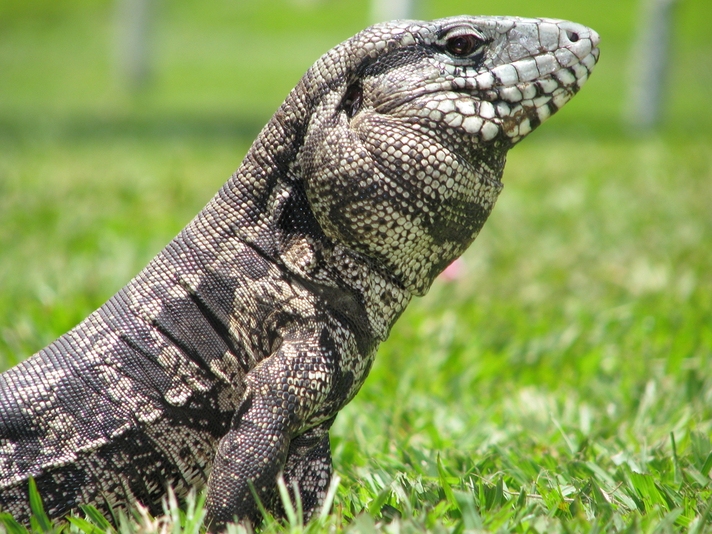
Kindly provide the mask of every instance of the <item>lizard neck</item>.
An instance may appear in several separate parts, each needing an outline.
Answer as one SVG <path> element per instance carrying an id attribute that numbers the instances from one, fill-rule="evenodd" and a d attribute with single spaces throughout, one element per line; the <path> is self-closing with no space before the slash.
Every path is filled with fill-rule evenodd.
<path id="1" fill-rule="evenodd" d="M 325 300 L 337 313 L 351 322 L 369 338 L 378 343 L 386 339 L 393 324 L 401 314 L 412 297 L 412 293 L 400 284 L 397 278 L 380 264 L 365 255 L 327 237 L 314 217 L 310 207 L 301 181 L 288 179 L 283 173 L 274 173 L 268 181 L 269 187 L 258 196 L 254 190 L 247 190 L 253 176 L 245 172 L 244 164 L 202 213 L 184 230 L 184 236 L 190 240 L 192 248 L 201 248 L 212 261 L 211 268 L 226 271 L 234 268 L 247 245 L 276 267 L 291 283 L 305 288 L 316 296 Z M 245 214 L 254 215 L 254 220 L 247 224 Z M 256 204 L 264 209 L 255 211 Z"/>
<path id="2" fill-rule="evenodd" d="M 314 215 L 305 191 L 306 178 L 297 163 L 308 119 L 300 115 L 299 110 L 308 109 L 307 103 L 301 102 L 293 91 L 262 131 L 236 172 L 183 232 L 193 248 L 197 248 L 227 267 L 237 260 L 231 252 L 248 245 L 293 276 L 293 281 L 329 300 L 345 303 L 345 314 L 352 310 L 351 317 L 366 316 L 369 336 L 377 343 L 386 339 L 392 325 L 405 309 L 413 294 L 383 266 L 365 255 L 326 236 Z"/>

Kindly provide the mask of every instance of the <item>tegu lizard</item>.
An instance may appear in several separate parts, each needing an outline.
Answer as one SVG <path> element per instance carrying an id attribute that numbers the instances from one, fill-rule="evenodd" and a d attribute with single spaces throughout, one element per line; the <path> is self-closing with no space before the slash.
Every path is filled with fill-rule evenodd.
<path id="1" fill-rule="evenodd" d="M 275 479 L 282 473 L 289 487 L 297 486 L 307 520 L 321 506 L 332 474 L 328 431 L 339 410 L 355 396 L 368 374 L 377 349 L 412 297 L 425 294 L 436 276 L 472 243 L 491 211 L 501 189 L 506 152 L 567 103 L 588 78 L 598 58 L 599 35 L 584 26 L 560 20 L 462 16 L 430 21 L 397 21 L 374 25 L 328 51 L 310 68 L 258 136 L 239 168 L 208 204 L 134 279 L 79 325 L 30 358 L 0 375 L 0 509 L 28 522 L 28 479 L 34 478 L 49 515 L 57 519 L 85 503 L 105 511 L 140 501 L 156 514 L 169 485 L 181 496 L 192 487 L 207 487 L 207 513 L 213 529 L 235 519 L 259 520 L 256 495 L 268 509 L 278 507 Z"/>

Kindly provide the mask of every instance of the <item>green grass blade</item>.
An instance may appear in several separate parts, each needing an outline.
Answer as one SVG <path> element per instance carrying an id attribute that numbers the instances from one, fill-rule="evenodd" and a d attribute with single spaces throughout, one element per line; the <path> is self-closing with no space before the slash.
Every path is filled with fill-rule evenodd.
<path id="1" fill-rule="evenodd" d="M 97 526 L 100 530 L 104 531 L 108 531 L 112 529 L 112 525 L 111 524 L 98 509 L 93 506 L 89 505 L 80 505 L 80 508 L 85 515 L 87 519 Z"/>
<path id="2" fill-rule="evenodd" d="M 38 491 L 34 478 L 30 478 L 28 490 L 30 507 L 32 512 L 31 523 L 34 531 L 43 532 L 50 532 L 53 530 L 51 521 L 45 512 L 43 503 Z"/>
<path id="3" fill-rule="evenodd" d="M 0 512 L 0 525 L 6 530 L 8 534 L 28 534 L 28 529 L 20 524 L 8 513 L 4 512 Z"/>
<path id="4" fill-rule="evenodd" d="M 70 516 L 66 518 L 68 522 L 86 534 L 99 534 L 107 531 L 106 530 L 98 528 L 97 525 L 90 522 L 85 519 L 78 517 L 74 516 Z"/>
<path id="5" fill-rule="evenodd" d="M 301 525 L 301 518 L 298 518 L 288 490 L 286 484 L 282 475 L 277 478 L 277 485 L 282 504 L 286 514 L 289 524 L 293 529 Z"/>

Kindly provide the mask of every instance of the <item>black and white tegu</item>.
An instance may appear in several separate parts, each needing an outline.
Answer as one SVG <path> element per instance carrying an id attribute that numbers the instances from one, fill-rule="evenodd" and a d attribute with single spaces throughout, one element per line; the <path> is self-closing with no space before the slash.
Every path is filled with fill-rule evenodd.
<path id="1" fill-rule="evenodd" d="M 169 485 L 181 496 L 192 487 L 207 487 L 207 513 L 213 529 L 235 519 L 260 519 L 251 486 L 266 508 L 279 509 L 275 480 L 282 472 L 288 487 L 297 486 L 307 520 L 322 505 L 332 472 L 328 431 L 339 410 L 355 396 L 368 374 L 378 346 L 414 295 L 423 295 L 440 272 L 472 243 L 489 215 L 502 188 L 501 179 L 507 151 L 567 103 L 586 82 L 598 58 L 598 34 L 584 26 L 560 20 L 461 16 L 431 21 L 398 21 L 374 25 L 328 51 L 309 69 L 259 135 L 236 172 L 209 203 L 134 279 L 79 325 L 30 358 L 0 375 L 0 508 L 28 523 L 28 480 L 34 478 L 49 515 L 56 519 L 88 503 L 105 511 L 140 501 L 156 514 Z"/>

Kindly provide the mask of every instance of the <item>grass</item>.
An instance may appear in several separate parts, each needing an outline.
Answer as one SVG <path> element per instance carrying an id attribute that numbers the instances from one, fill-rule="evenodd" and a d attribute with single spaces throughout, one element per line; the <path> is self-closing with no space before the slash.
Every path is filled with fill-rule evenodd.
<path id="1" fill-rule="evenodd" d="M 553 0 L 542 6 L 513 0 L 497 4 L 497 12 L 570 18 L 594 26 L 603 36 L 602 60 L 589 84 L 561 113 L 510 154 L 502 197 L 481 235 L 465 257 L 460 278 L 438 281 L 428 296 L 411 304 L 384 345 L 364 389 L 340 414 L 332 432 L 332 452 L 340 480 L 333 510 L 310 525 L 267 520 L 263 531 L 434 532 L 712 532 L 712 427 L 712 136 L 712 112 L 707 104 L 712 44 L 702 22 L 709 17 L 703 2 L 679 4 L 670 80 L 667 113 L 661 129 L 647 136 L 628 135 L 619 121 L 635 7 L 632 2 L 578 4 Z M 0 370 L 15 364 L 76 324 L 130 279 L 198 211 L 234 169 L 261 126 L 308 65 L 322 52 L 367 24 L 366 7 L 359 2 L 284 2 L 274 11 L 255 4 L 199 4 L 185 0 L 161 4 L 154 82 L 138 95 L 129 95 L 112 77 L 109 43 L 111 8 L 106 2 L 24 3 L 8 0 L 0 6 L 0 251 Z M 153 519 L 139 512 L 122 521 L 119 531 L 199 531 L 202 511 L 199 497 L 180 510 L 169 502 L 165 518 Z M 491 4 L 474 5 L 442 0 L 422 4 L 425 18 L 465 12 L 494 12 Z M 104 531 L 107 527 L 89 511 L 63 528 L 76 532 Z M 17 532 L 7 519 L 0 528 Z"/>

